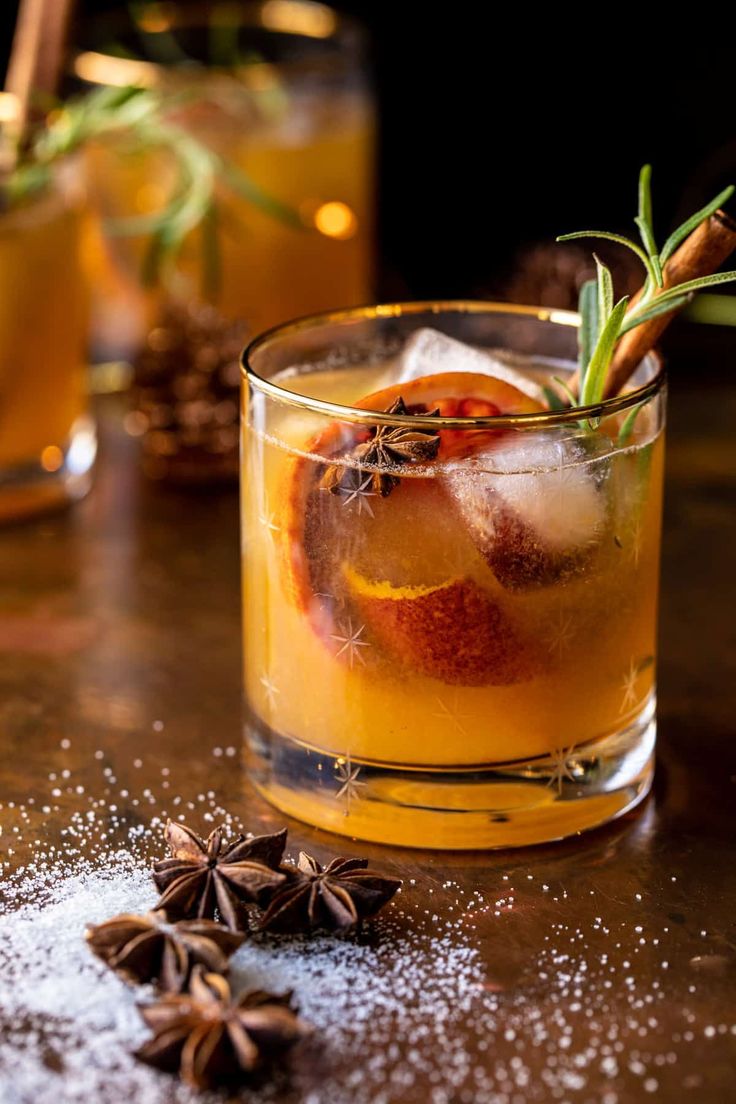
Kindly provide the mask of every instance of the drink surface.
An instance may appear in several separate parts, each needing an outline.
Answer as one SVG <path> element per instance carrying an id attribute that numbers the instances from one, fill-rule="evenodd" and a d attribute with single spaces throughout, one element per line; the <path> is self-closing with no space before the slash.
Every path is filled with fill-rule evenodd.
<path id="1" fill-rule="evenodd" d="M 616 441 L 624 416 L 610 419 L 594 432 L 571 426 L 487 434 L 469 454 L 401 470 L 399 482 L 386 498 L 360 479 L 335 495 L 319 488 L 326 468 L 351 462 L 326 448 L 325 416 L 275 403 L 266 428 L 246 428 L 243 475 L 245 679 L 250 706 L 262 725 L 299 743 L 353 761 L 438 769 L 510 763 L 559 754 L 577 748 L 618 734 L 641 713 L 654 685 L 663 438 L 646 409 L 639 413 L 625 448 Z M 395 380 L 396 367 L 386 363 L 282 375 L 274 381 L 299 393 L 347 405 Z"/>

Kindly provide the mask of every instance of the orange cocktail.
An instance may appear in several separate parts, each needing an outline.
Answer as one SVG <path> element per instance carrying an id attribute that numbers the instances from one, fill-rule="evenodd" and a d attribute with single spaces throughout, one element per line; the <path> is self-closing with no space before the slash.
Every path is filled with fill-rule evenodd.
<path id="1" fill-rule="evenodd" d="M 663 448 L 663 394 L 650 365 L 642 368 L 639 393 L 609 401 L 595 419 L 546 409 L 543 388 L 563 372 L 575 333 L 573 315 L 454 304 L 436 310 L 419 305 L 338 316 L 282 329 L 252 346 L 246 364 L 243 465 L 245 668 L 250 756 L 255 780 L 267 797 L 290 814 L 349 835 L 411 845 L 455 847 L 501 846 L 555 838 L 607 820 L 633 805 L 648 789 L 652 769 L 656 627 Z"/>
<path id="2" fill-rule="evenodd" d="M 87 412 L 86 353 L 87 342 L 88 296 L 81 261 L 81 242 L 83 230 L 82 197 L 79 190 L 77 166 L 71 162 L 60 166 L 50 183 L 25 199 L 9 204 L 0 215 L 0 521 L 16 518 L 79 496 L 87 490 L 95 451 L 94 426 Z"/>
<path id="3" fill-rule="evenodd" d="M 192 230 L 174 272 L 167 272 L 168 289 L 179 301 L 206 299 L 228 318 L 246 321 L 252 335 L 285 319 L 338 305 L 352 305 L 367 301 L 372 294 L 373 256 L 375 124 L 373 101 L 363 72 L 362 37 L 354 25 L 322 5 L 296 3 L 265 10 L 262 5 L 184 5 L 170 11 L 163 22 L 141 19 L 138 39 L 158 58 L 163 49 L 156 39 L 177 36 L 196 54 L 199 64 L 155 64 L 91 52 L 80 54 L 75 64 L 78 75 L 93 83 L 151 85 L 171 107 L 167 118 L 213 149 L 255 185 L 261 194 L 278 202 L 290 214 L 286 220 L 231 188 L 220 188 L 215 247 L 212 240 L 213 222 Z M 95 311 L 95 340 L 100 358 L 132 354 L 156 312 L 156 294 L 140 286 L 148 240 L 106 235 L 102 224 L 91 252 L 100 292 Z M 87 159 L 91 188 L 103 221 L 146 217 L 161 210 L 176 189 L 181 166 L 166 152 L 112 139 L 90 146 Z M 237 55 L 229 66 L 206 54 L 213 32 L 223 22 L 237 41 Z M 208 284 L 207 269 L 219 270 Z"/>

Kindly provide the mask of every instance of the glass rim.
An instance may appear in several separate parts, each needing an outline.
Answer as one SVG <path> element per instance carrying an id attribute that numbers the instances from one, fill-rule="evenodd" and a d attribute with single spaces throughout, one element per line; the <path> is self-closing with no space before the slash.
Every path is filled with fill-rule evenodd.
<path id="1" fill-rule="evenodd" d="M 175 30 L 208 26 L 207 14 L 218 8 L 226 25 L 263 30 L 275 36 L 290 35 L 310 41 L 339 43 L 348 35 L 363 35 L 363 29 L 359 21 L 318 0 L 239 0 L 235 3 L 222 3 L 215 0 L 186 0 L 166 11 L 167 29 Z M 237 75 L 238 70 L 203 62 L 191 68 L 181 64 L 150 60 L 146 58 L 119 56 L 105 49 L 77 49 L 71 60 L 71 70 L 75 77 L 89 84 L 98 85 L 156 87 L 168 75 L 177 73 L 185 77 L 213 75 Z M 250 62 L 248 69 L 275 68 L 286 72 L 299 66 L 298 62 Z M 90 24 L 92 31 L 110 22 L 115 13 L 100 13 Z"/>
<path id="2" fill-rule="evenodd" d="M 660 392 L 667 376 L 660 357 L 651 352 L 646 355 L 656 359 L 657 371 L 650 381 L 633 390 L 595 404 L 556 411 L 478 416 L 431 416 L 391 414 L 332 402 L 300 394 L 282 387 L 259 375 L 250 363 L 252 357 L 276 341 L 305 332 L 317 326 L 363 320 L 379 320 L 425 313 L 488 314 L 509 314 L 579 328 L 580 313 L 568 310 L 479 300 L 419 300 L 341 309 L 309 315 L 275 326 L 256 336 L 244 349 L 240 360 L 243 383 L 248 383 L 257 391 L 283 404 L 325 415 L 342 422 L 367 425 L 426 426 L 443 429 L 530 428 L 554 426 L 601 418 L 628 410 L 647 401 Z"/>

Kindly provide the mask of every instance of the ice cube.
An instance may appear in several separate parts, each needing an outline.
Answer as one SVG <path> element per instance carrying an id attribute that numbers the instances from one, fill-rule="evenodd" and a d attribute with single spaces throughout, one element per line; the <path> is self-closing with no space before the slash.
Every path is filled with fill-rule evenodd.
<path id="1" fill-rule="evenodd" d="M 399 358 L 399 371 L 396 382 L 403 383 L 425 376 L 448 372 L 468 372 L 485 374 L 506 382 L 542 404 L 546 405 L 541 387 L 517 369 L 502 361 L 500 357 L 454 339 L 439 331 L 426 327 L 416 331 L 406 344 Z"/>
<path id="2" fill-rule="evenodd" d="M 605 475 L 608 469 L 605 457 L 589 452 L 587 444 L 563 431 L 539 433 L 515 433 L 499 440 L 496 447 L 446 469 L 443 476 L 477 546 L 503 585 L 513 588 L 550 583 L 583 568 L 604 535 L 609 508 Z"/>

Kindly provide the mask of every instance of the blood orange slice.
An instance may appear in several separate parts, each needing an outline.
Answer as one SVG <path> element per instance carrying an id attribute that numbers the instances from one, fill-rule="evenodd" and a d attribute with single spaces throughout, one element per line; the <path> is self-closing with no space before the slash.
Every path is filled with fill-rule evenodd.
<path id="1" fill-rule="evenodd" d="M 383 389 L 363 398 L 357 405 L 364 408 L 380 411 L 386 410 L 398 397 L 402 398 L 411 414 L 420 414 L 435 410 L 442 417 L 462 417 L 475 418 L 539 412 L 544 409 L 537 401 L 505 381 L 480 373 L 448 372 L 420 378 Z M 498 436 L 499 430 L 481 429 L 440 430 L 441 441 L 439 455 L 441 459 L 470 455 Z"/>
<path id="2" fill-rule="evenodd" d="M 293 602 L 309 619 L 314 630 L 340 661 L 367 663 L 397 654 L 389 639 L 395 628 L 405 663 L 414 670 L 451 682 L 461 682 L 464 663 L 469 684 L 514 682 L 529 665 L 511 658 L 511 651 L 521 656 L 523 649 L 498 608 L 472 575 L 489 573 L 441 480 L 434 478 L 436 461 L 391 467 L 388 491 L 377 479 L 376 465 L 361 465 L 352 454 L 376 435 L 370 426 L 334 422 L 317 434 L 287 468 L 281 504 L 281 539 L 285 585 Z M 372 393 L 355 404 L 362 410 L 386 411 L 401 397 L 410 414 L 455 417 L 531 413 L 542 409 L 536 401 L 505 382 L 481 374 L 450 372 L 417 379 Z M 492 444 L 498 429 L 439 431 L 438 461 L 460 457 Z M 456 660 L 429 641 L 432 623 L 447 621 L 452 615 L 458 617 L 457 636 L 477 636 L 477 646 L 459 652 Z M 336 465 L 349 471 L 350 479 L 325 480 L 325 473 Z M 356 635 L 376 647 L 344 648 L 340 643 Z M 370 588 L 379 584 L 392 588 L 391 597 L 380 601 Z"/>
<path id="3" fill-rule="evenodd" d="M 344 573 L 352 600 L 372 638 L 398 663 L 416 672 L 457 686 L 505 685 L 532 678 L 536 666 L 532 646 L 519 635 L 500 603 L 472 578 L 454 578 L 434 586 L 394 587 L 389 582 L 368 579 L 346 566 Z"/>

